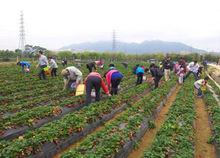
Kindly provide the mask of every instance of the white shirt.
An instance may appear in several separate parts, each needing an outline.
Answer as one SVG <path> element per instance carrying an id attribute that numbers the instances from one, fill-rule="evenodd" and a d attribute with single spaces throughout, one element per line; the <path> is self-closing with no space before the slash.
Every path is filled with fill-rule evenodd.
<path id="1" fill-rule="evenodd" d="M 48 61 L 46 56 L 44 55 L 40 55 L 39 60 L 39 64 L 40 66 L 44 65 L 48 65 Z"/>
<path id="2" fill-rule="evenodd" d="M 188 67 L 189 71 L 191 71 L 195 73 L 197 73 L 199 68 L 199 64 L 196 63 L 194 66 L 194 62 L 190 62 L 192 63 L 189 63 Z"/>
<path id="3" fill-rule="evenodd" d="M 199 79 L 201 80 L 197 80 L 194 84 L 194 86 L 198 89 L 202 86 L 205 81 L 203 80 L 205 79 Z"/>
<path id="4" fill-rule="evenodd" d="M 82 72 L 80 70 L 73 66 L 65 68 L 68 70 L 70 74 L 69 77 L 71 80 L 75 80 L 79 77 L 80 78 L 82 78 Z"/>
<path id="5" fill-rule="evenodd" d="M 50 59 L 50 67 L 53 68 L 58 68 L 58 66 L 54 59 Z"/>

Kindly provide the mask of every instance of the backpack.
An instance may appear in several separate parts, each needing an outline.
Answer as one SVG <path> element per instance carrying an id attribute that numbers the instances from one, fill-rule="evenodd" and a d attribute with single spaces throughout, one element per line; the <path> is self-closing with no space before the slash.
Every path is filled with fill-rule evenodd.
<path id="1" fill-rule="evenodd" d="M 163 70 L 158 68 L 157 67 L 156 72 L 157 77 L 162 78 L 164 74 Z"/>

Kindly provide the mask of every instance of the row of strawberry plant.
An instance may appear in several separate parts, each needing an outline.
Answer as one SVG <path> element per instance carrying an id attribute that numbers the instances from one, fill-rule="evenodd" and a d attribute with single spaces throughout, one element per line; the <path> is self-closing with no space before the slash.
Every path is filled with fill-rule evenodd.
<path id="1" fill-rule="evenodd" d="M 79 146 L 72 149 L 66 153 L 62 155 L 63 158 L 74 157 L 123 157 L 125 156 L 120 154 L 123 149 L 127 147 L 130 142 L 135 141 L 138 134 L 142 127 L 143 129 L 145 124 L 153 115 L 153 114 L 165 97 L 176 83 L 173 79 L 172 81 L 165 83 L 162 87 L 155 90 L 151 92 L 148 96 L 142 97 L 139 101 L 135 103 L 129 108 L 119 117 L 113 121 L 105 125 L 103 129 L 89 136 L 82 141 Z M 129 152 L 127 149 L 125 152 Z"/>
<path id="2" fill-rule="evenodd" d="M 60 115 L 64 115 L 65 114 L 81 107 L 83 107 L 83 105 L 82 105 L 85 101 L 84 96 L 73 96 L 70 98 L 66 98 L 66 100 L 57 100 L 46 106 L 36 107 L 24 111 L 18 112 L 12 115 L 7 116 L 2 119 L 0 128 L 1 132 L 1 137 L 4 138 L 12 138 L 18 134 L 15 133 L 21 133 L 21 129 L 24 133 L 27 129 L 26 126 L 32 127 L 36 126 L 37 123 L 38 125 L 37 127 L 46 123 L 51 120 L 46 121 L 42 124 L 38 124 L 40 123 L 42 119 L 46 119 L 52 117 L 56 117 Z M 18 132 L 11 132 L 12 130 L 16 131 Z M 127 89 L 124 89 L 123 94 L 124 92 Z M 66 107 L 68 107 L 68 109 L 65 108 Z M 64 108 L 63 110 L 62 107 L 64 107 Z M 126 82 L 130 80 L 125 81 Z M 7 134 L 10 133 L 9 135 Z"/>
<path id="3" fill-rule="evenodd" d="M 2 105 L 0 108 L 1 114 L 3 114 L 6 112 L 17 112 L 21 110 L 26 110 L 34 107 L 38 105 L 49 105 L 55 103 L 57 105 L 66 100 L 67 99 L 69 100 L 75 98 L 73 97 L 69 97 L 73 94 L 67 94 L 70 92 L 66 91 L 60 91 L 55 93 L 51 93 L 54 92 L 50 90 L 49 93 L 50 94 L 42 94 L 39 98 L 39 94 L 35 94 L 36 97 L 33 97 L 25 99 L 18 100 L 14 103 L 6 104 L 6 101 L 3 107 Z M 133 78 L 122 82 L 120 87 L 123 91 L 129 88 L 131 88 L 131 85 L 134 85 L 135 81 Z M 70 105 L 72 105 L 74 102 L 77 103 L 77 100 L 75 99 L 71 101 Z M 80 98 L 79 102 L 81 100 Z M 6 105 L 8 106 L 5 106 Z"/>
<path id="4" fill-rule="evenodd" d="M 39 105 L 48 105 L 54 103 L 52 102 L 62 101 L 66 99 L 70 99 L 70 97 L 72 94 L 67 91 L 60 91 L 53 93 L 52 94 L 52 90 L 49 94 L 44 94 L 39 96 L 35 96 L 31 98 L 31 101 L 28 97 L 28 99 L 24 99 L 16 101 L 15 103 L 7 104 L 3 106 L 0 107 L 0 110 L 2 114 L 7 113 L 5 112 L 13 113 L 17 112 L 21 110 L 26 110 L 34 107 Z"/>
<path id="5" fill-rule="evenodd" d="M 182 88 L 177 95 L 175 102 L 172 104 L 171 109 L 170 109 L 166 120 L 157 134 L 155 138 L 153 143 L 150 148 L 144 152 L 144 157 L 148 158 L 151 157 L 159 158 L 172 157 L 178 157 L 193 158 L 194 156 L 194 134 L 193 123 L 195 118 L 194 99 L 194 93 L 192 81 L 191 82 L 190 80 L 185 82 Z"/>
<path id="6" fill-rule="evenodd" d="M 71 97 L 67 100 L 63 101 L 61 100 L 45 106 L 37 106 L 31 109 L 29 109 L 15 113 L 15 114 L 7 116 L 1 119 L 0 128 L 3 134 L 3 131 L 7 132 L 7 130 L 14 129 L 18 129 L 24 126 L 28 126 L 31 127 L 33 126 L 43 119 L 45 119 L 54 116 L 54 117 L 58 115 L 62 114 L 62 107 L 74 107 L 83 103 L 84 101 L 84 96 L 79 96 L 75 97 Z"/>
<path id="7" fill-rule="evenodd" d="M 216 95 L 218 95 L 219 100 L 220 98 L 220 88 L 217 87 L 215 83 L 211 80 L 210 82 L 209 80 L 209 83 L 213 89 Z"/>
<path id="8" fill-rule="evenodd" d="M 50 84 L 40 85 L 36 86 L 36 88 L 32 88 L 32 90 L 19 92 L 10 94 L 11 95 L 3 96 L 1 99 L 1 103 L 4 105 L 14 104 L 15 103 L 22 100 L 23 102 L 26 101 L 33 100 L 31 99 L 35 96 L 41 97 L 39 96 L 49 94 L 51 93 L 58 90 L 62 90 L 63 87 L 61 82 L 51 82 Z M 13 89 L 17 89 L 19 88 L 15 88 Z"/>
<path id="9" fill-rule="evenodd" d="M 11 84 L 7 84 L 7 86 L 2 87 L 1 90 L 1 94 L 10 94 L 16 92 L 18 92 L 18 94 L 22 91 L 33 90 L 33 86 L 34 88 L 36 87 L 36 83 L 34 84 L 29 84 L 25 82 L 24 82 L 20 84 L 14 84 L 16 83 Z M 44 86 L 47 84 L 51 84 L 50 82 L 46 82 L 37 80 L 38 81 L 33 81 L 35 82 L 44 83 L 40 86 L 38 85 L 39 88 L 43 88 L 41 87 Z M 130 73 L 122 69 L 123 71 L 121 72 L 125 73 L 126 76 Z M 57 79 L 53 79 L 52 82 L 55 83 L 56 83 L 56 81 L 60 80 L 58 77 Z M 85 72 L 86 71 L 84 67 L 83 72 Z M 19 87 L 19 89 L 17 88 L 15 88 L 15 86 Z M 102 72 L 104 72 L 103 69 Z"/>
<path id="10" fill-rule="evenodd" d="M 56 95 L 52 93 L 49 93 L 49 95 L 45 97 L 42 95 L 40 100 L 36 99 L 35 101 L 39 103 L 39 101 L 43 101 L 43 99 L 48 102 L 48 100 L 51 100 L 51 98 L 54 98 L 52 102 L 50 104 L 46 104 L 46 105 L 55 106 L 59 105 L 62 102 L 64 103 L 62 104 L 66 106 L 69 105 L 75 106 L 72 104 L 80 104 L 78 103 L 82 102 L 82 97 L 76 97 L 74 100 L 74 97 L 69 98 L 67 97 L 61 99 L 62 97 L 62 95 L 60 96 L 60 92 Z M 23 100 L 19 101 L 16 101 L 20 104 L 10 104 L 6 106 L 2 106 L 0 109 L 1 109 L 1 113 L 8 112 L 12 112 L 12 111 L 16 112 L 18 109 L 23 110 L 25 110 L 30 109 L 29 111 L 23 112 L 21 112 L 25 114 L 29 112 L 33 113 L 34 109 L 33 112 L 30 108 L 33 108 L 35 104 L 36 105 L 33 101 L 34 98 L 32 98 L 32 103 L 27 102 L 25 105 L 25 102 Z M 131 78 L 127 80 L 123 80 L 121 86 L 123 90 L 125 90 L 130 87 L 130 86 L 134 84 L 134 82 L 133 78 Z M 37 109 L 43 111 L 41 110 L 47 107 L 42 107 L 42 109 L 37 108 Z M 61 92 L 63 95 L 67 93 Z M 62 101 L 64 100 L 65 98 L 65 102 Z M 17 114 L 21 116 L 23 115 Z M 35 94 L 38 95 L 39 95 L 40 94 Z M 36 97 L 38 98 L 40 96 Z M 66 103 L 67 101 L 68 103 L 68 104 Z M 42 105 L 42 104 L 43 103 L 39 104 Z M 51 92 L 53 91 L 48 91 Z M 52 112 L 52 107 L 51 110 Z M 55 86 L 54 88 L 56 88 Z M 13 122 L 12 120 L 11 122 Z"/>
<path id="11" fill-rule="evenodd" d="M 206 93 L 204 99 L 205 103 L 207 107 L 210 118 L 210 119 L 212 126 L 213 134 L 209 141 L 211 143 L 212 143 L 216 144 L 219 149 L 220 152 L 220 106 L 219 104 L 213 96 L 213 94 L 209 91 L 207 92 Z"/>
<path id="12" fill-rule="evenodd" d="M 1 94 L 4 96 L 8 96 L 8 95 L 10 96 L 11 94 L 18 95 L 20 94 L 21 95 L 25 92 L 30 92 L 30 93 L 36 89 L 37 90 L 39 90 L 45 87 L 45 88 L 48 87 L 52 87 L 52 86 L 57 84 L 57 85 L 61 84 L 61 80 L 58 78 L 53 78 L 48 81 L 41 81 L 43 80 L 39 81 L 41 82 L 35 83 L 35 81 L 28 83 L 24 82 L 20 85 L 19 85 L 12 83 L 12 86 L 5 86 L 1 88 Z"/>
<path id="13" fill-rule="evenodd" d="M 66 138 L 81 131 L 89 125 L 101 119 L 103 115 L 110 113 L 114 110 L 122 106 L 122 104 L 128 102 L 133 99 L 134 96 L 139 95 L 145 91 L 148 86 L 149 85 L 143 84 L 136 87 L 130 91 L 116 96 L 113 96 L 107 100 L 94 103 L 89 106 L 85 107 L 79 111 L 65 115 L 64 117 L 59 120 L 49 123 L 45 125 L 40 128 L 30 131 L 23 135 L 22 139 L 19 138 L 12 141 L 7 141 L 7 143 L 0 143 L 0 144 L 4 144 L 0 150 L 0 157 L 3 156 L 3 157 L 7 155 L 9 157 L 22 156 L 33 154 L 41 149 L 45 143 L 50 142 L 61 140 Z"/>

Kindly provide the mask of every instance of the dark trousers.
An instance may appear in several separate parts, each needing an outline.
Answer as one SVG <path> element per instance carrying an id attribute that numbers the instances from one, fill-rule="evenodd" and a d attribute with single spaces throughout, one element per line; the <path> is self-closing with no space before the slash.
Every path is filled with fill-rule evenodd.
<path id="1" fill-rule="evenodd" d="M 110 94 L 113 95 L 117 95 L 118 93 L 118 87 L 121 81 L 121 78 L 114 78 L 116 79 L 112 79 L 111 82 L 111 89 Z"/>
<path id="2" fill-rule="evenodd" d="M 197 88 L 198 92 L 197 96 L 202 96 L 202 91 L 200 87 L 198 90 Z"/>
<path id="3" fill-rule="evenodd" d="M 195 73 L 191 71 L 189 71 L 184 78 L 184 80 L 188 78 L 191 73 L 194 75 L 194 79 L 197 81 L 199 78 L 197 74 L 198 73 Z"/>
<path id="4" fill-rule="evenodd" d="M 87 64 L 87 66 L 86 64 L 88 71 L 89 69 L 90 74 L 92 71 L 92 67 Z"/>
<path id="5" fill-rule="evenodd" d="M 24 71 L 25 68 L 26 67 L 22 66 L 22 73 L 25 73 L 25 69 Z"/>
<path id="6" fill-rule="evenodd" d="M 197 89 L 194 85 L 194 87 L 197 91 L 197 96 L 201 97 L 203 94 L 201 88 Z"/>
<path id="7" fill-rule="evenodd" d="M 57 76 L 57 68 L 52 68 L 51 73 L 51 75 L 52 77 Z"/>
<path id="8" fill-rule="evenodd" d="M 40 80 L 44 79 L 45 81 L 46 77 L 45 73 L 44 68 L 48 66 L 46 65 L 42 65 L 41 67 L 40 65 L 40 70 L 38 75 Z"/>
<path id="9" fill-rule="evenodd" d="M 88 77 L 86 81 L 86 86 L 85 84 L 86 88 L 86 104 L 90 104 L 91 102 L 91 94 L 93 87 L 95 90 L 95 95 L 96 93 L 95 101 L 100 101 L 100 93 L 101 83 L 101 79 L 99 77 L 93 76 L 89 76 L 91 77 Z"/>
<path id="10" fill-rule="evenodd" d="M 138 73 L 137 76 L 137 80 L 136 85 L 141 84 L 142 84 L 143 78 L 143 73 Z"/>
<path id="11" fill-rule="evenodd" d="M 155 88 L 154 86 L 155 89 L 158 88 L 159 84 L 159 82 L 161 78 L 157 77 L 155 77 L 154 80 Z"/>

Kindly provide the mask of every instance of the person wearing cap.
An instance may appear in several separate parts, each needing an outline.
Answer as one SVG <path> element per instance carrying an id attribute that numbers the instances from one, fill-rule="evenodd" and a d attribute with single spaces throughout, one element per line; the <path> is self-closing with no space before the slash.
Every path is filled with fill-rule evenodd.
<path id="1" fill-rule="evenodd" d="M 62 77 L 63 75 L 64 82 L 64 86 L 63 90 L 68 89 L 75 89 L 81 82 L 82 84 L 83 79 L 82 72 L 80 70 L 73 66 L 69 66 L 71 67 L 68 67 L 64 69 L 61 72 Z"/>
<path id="2" fill-rule="evenodd" d="M 109 94 L 109 90 L 108 88 L 105 84 L 100 74 L 96 72 L 92 72 L 86 77 L 85 81 L 86 93 L 86 103 L 87 105 L 91 103 L 91 94 L 93 87 L 95 90 L 95 95 L 96 93 L 95 101 L 100 101 L 100 90 L 101 86 L 103 90 L 108 96 L 111 96 L 110 92 Z"/>
<path id="3" fill-rule="evenodd" d="M 25 61 L 20 61 L 16 64 L 20 66 L 21 66 L 22 70 L 22 73 L 26 73 L 24 72 L 28 73 L 30 70 L 30 68 L 31 64 L 29 62 Z"/>
<path id="4" fill-rule="evenodd" d="M 47 58 L 44 54 L 43 56 L 43 51 L 40 50 L 38 53 L 39 61 L 37 67 L 37 68 L 40 67 L 40 70 L 38 75 L 39 77 L 39 79 L 41 79 L 45 80 L 46 78 L 45 72 L 44 69 L 46 67 L 49 65 L 48 62 Z"/>
<path id="5" fill-rule="evenodd" d="M 51 57 L 50 56 L 49 60 L 51 72 L 51 76 L 54 77 L 58 76 L 57 75 L 57 72 L 58 66 L 55 60 Z"/>
<path id="6" fill-rule="evenodd" d="M 110 64 L 109 66 L 109 70 L 104 74 L 104 76 L 106 79 L 108 87 L 110 90 L 110 94 L 113 95 L 117 95 L 118 93 L 118 87 L 123 77 L 122 73 L 120 72 L 116 69 L 114 64 Z"/>

